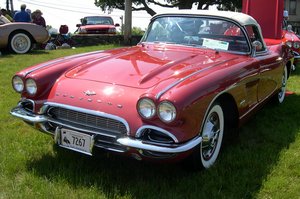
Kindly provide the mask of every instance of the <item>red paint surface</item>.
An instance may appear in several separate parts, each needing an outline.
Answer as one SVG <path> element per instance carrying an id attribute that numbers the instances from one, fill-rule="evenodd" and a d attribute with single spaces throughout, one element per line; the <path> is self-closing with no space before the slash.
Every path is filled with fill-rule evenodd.
<path id="1" fill-rule="evenodd" d="M 283 17 L 284 1 L 282 0 L 243 0 L 243 5 L 242 12 L 247 14 L 253 17 L 260 25 L 262 29 L 262 33 L 264 38 L 279 39 L 281 39 L 282 33 L 282 25 Z"/>

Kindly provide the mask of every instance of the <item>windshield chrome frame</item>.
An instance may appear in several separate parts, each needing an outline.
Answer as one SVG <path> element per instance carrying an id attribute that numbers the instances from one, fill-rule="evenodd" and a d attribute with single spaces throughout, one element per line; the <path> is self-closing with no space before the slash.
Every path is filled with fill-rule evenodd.
<path id="1" fill-rule="evenodd" d="M 250 50 L 246 52 L 232 51 L 219 49 L 215 49 L 200 47 L 204 49 L 215 50 L 217 51 L 230 53 L 242 55 L 251 55 L 253 51 L 252 47 L 253 48 L 247 33 L 247 31 L 245 28 L 245 26 L 243 26 L 236 21 L 228 18 L 217 16 L 198 15 L 196 14 L 159 14 L 161 15 L 157 15 L 152 18 L 148 26 L 147 30 L 141 39 L 139 43 L 140 44 L 144 44 L 148 43 L 153 44 L 156 42 L 150 42 L 146 41 L 152 25 L 155 20 L 159 18 L 170 17 L 183 17 L 196 18 L 215 19 L 221 20 L 232 23 L 238 27 L 240 28 L 243 33 L 243 35 L 246 39 L 247 45 L 249 49 Z M 157 42 L 159 43 L 167 45 L 175 45 L 189 47 L 194 47 L 194 49 L 196 47 L 191 45 L 177 44 L 168 44 L 168 42 Z M 201 48 L 199 47 L 201 46 L 197 47 L 196 48 Z"/>

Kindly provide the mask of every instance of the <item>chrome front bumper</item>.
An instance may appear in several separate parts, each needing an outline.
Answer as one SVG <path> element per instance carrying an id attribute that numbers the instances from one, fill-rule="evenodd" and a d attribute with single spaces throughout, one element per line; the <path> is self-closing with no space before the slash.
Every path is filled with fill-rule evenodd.
<path id="1" fill-rule="evenodd" d="M 197 145 L 201 143 L 202 139 L 202 137 L 198 136 L 185 143 L 167 144 L 162 144 L 156 143 L 146 142 L 138 138 L 129 137 L 129 136 L 124 135 L 117 138 L 116 137 L 116 142 L 122 146 L 144 151 L 156 152 L 158 153 L 175 154 L 182 153 L 190 150 L 197 146 Z M 50 133 L 45 130 L 45 129 L 40 127 L 45 123 L 50 122 L 50 118 L 44 115 L 33 114 L 33 113 L 26 110 L 22 107 L 21 106 L 17 106 L 10 111 L 11 115 L 12 115 L 25 121 L 32 124 L 37 128 L 47 133 Z"/>

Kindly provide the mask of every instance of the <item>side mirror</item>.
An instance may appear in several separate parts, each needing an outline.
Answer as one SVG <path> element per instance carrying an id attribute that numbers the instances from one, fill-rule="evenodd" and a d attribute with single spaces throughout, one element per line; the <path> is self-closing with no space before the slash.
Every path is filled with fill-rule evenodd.
<path id="1" fill-rule="evenodd" d="M 82 25 L 80 24 L 76 24 L 76 27 L 80 27 Z"/>
<path id="2" fill-rule="evenodd" d="M 117 23 L 116 22 L 115 27 L 119 27 L 121 25 Z"/>
<path id="3" fill-rule="evenodd" d="M 261 42 L 257 40 L 253 42 L 252 41 L 252 45 L 256 52 L 257 51 L 261 51 L 263 48 L 263 46 Z"/>

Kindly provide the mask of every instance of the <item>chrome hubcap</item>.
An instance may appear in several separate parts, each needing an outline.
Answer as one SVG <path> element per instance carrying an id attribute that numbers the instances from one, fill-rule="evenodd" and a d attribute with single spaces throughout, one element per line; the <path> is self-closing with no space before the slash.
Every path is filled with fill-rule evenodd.
<path id="1" fill-rule="evenodd" d="M 202 155 L 204 160 L 209 160 L 212 156 L 213 155 L 216 148 L 219 137 L 220 131 L 220 122 L 219 117 L 217 113 L 213 112 L 214 113 L 211 113 L 205 124 L 203 131 L 202 138 Z"/>
<path id="2" fill-rule="evenodd" d="M 21 51 L 25 50 L 27 48 L 28 44 L 28 42 L 26 38 L 21 36 L 18 36 L 18 37 L 14 39 L 13 44 L 15 47 L 17 49 Z"/>

